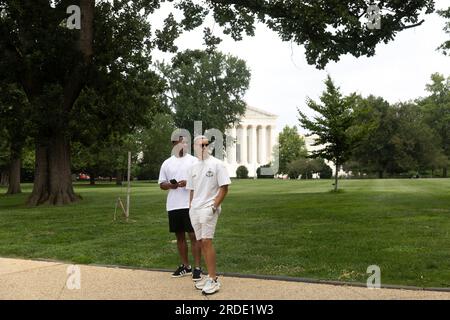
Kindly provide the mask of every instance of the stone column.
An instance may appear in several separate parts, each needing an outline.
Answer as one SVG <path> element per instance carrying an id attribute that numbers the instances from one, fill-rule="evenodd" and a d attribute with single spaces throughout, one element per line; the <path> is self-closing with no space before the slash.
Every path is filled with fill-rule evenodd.
<path id="1" fill-rule="evenodd" d="M 247 148 L 247 127 L 248 126 L 244 125 L 242 127 L 240 138 L 239 136 L 240 141 L 240 145 L 241 165 L 246 165 L 248 161 Z"/>
<path id="2" fill-rule="evenodd" d="M 252 129 L 251 142 L 251 149 L 250 147 L 251 153 L 251 160 L 255 167 L 257 164 L 257 155 L 258 151 L 257 136 L 257 129 L 256 125 L 253 125 Z M 256 167 L 253 169 L 256 170 Z"/>
<path id="3" fill-rule="evenodd" d="M 259 130 L 259 137 L 258 142 L 259 140 L 259 147 L 258 145 L 259 151 L 259 159 L 260 159 L 259 163 L 262 165 L 266 164 L 266 131 L 264 126 L 262 126 Z"/>
<path id="4" fill-rule="evenodd" d="M 265 126 L 264 129 L 266 137 L 266 161 L 267 163 L 272 161 L 273 144 L 272 140 L 273 134 L 271 127 L 272 126 Z"/>

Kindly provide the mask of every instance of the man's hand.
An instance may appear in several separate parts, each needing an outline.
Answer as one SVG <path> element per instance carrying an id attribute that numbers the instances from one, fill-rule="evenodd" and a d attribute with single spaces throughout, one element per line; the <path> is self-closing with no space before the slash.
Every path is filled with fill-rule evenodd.
<path id="1" fill-rule="evenodd" d="M 183 188 L 186 186 L 187 181 L 186 180 L 182 180 L 178 182 L 178 187 Z"/>
<path id="2" fill-rule="evenodd" d="M 163 190 L 177 189 L 178 188 L 178 184 L 172 184 L 169 182 L 164 182 L 160 184 L 160 188 Z"/>
<path id="3" fill-rule="evenodd" d="M 214 213 L 216 212 L 218 207 L 220 206 L 228 192 L 228 185 L 224 185 L 219 188 L 219 191 L 215 199 L 212 207 L 213 207 L 213 211 Z"/>

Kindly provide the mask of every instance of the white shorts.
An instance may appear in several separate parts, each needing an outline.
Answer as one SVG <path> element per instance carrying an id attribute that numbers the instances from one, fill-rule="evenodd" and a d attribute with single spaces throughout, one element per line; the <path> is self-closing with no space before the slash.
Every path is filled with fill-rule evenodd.
<path id="1" fill-rule="evenodd" d="M 194 230 L 195 234 L 197 240 L 208 239 L 213 239 L 219 215 L 220 215 L 221 210 L 220 206 L 214 214 L 212 207 L 203 208 L 197 209 L 191 208 L 189 212 L 191 223 Z"/>

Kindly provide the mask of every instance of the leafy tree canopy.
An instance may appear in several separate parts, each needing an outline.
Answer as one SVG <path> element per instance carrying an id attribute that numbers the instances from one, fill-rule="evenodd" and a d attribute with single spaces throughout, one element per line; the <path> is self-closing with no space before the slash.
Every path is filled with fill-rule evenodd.
<path id="1" fill-rule="evenodd" d="M 440 10 L 439 13 L 441 16 L 447 19 L 444 29 L 445 32 L 450 35 L 450 6 L 448 9 L 444 10 Z M 446 55 L 450 55 L 450 40 L 449 40 L 445 42 L 438 48 Z"/>
<path id="2" fill-rule="evenodd" d="M 320 97 L 321 105 L 310 99 L 307 100 L 307 106 L 317 114 L 311 120 L 298 108 L 300 125 L 309 131 L 310 136 L 314 135 L 317 136 L 313 146 L 321 146 L 321 149 L 312 151 L 312 158 L 322 158 L 334 162 L 335 166 L 335 190 L 337 190 L 337 179 L 340 166 L 344 164 L 349 159 L 359 140 L 361 139 L 360 132 L 354 130 L 354 116 L 353 109 L 358 97 L 354 94 L 344 97 L 340 92 L 339 88 L 337 88 L 329 75 L 325 81 L 326 89 Z"/>
<path id="3" fill-rule="evenodd" d="M 168 105 L 174 112 L 174 120 L 177 127 L 189 130 L 193 135 L 194 121 L 203 121 L 203 130 L 214 128 L 224 133 L 227 128 L 238 122 L 245 112 L 246 105 L 243 98 L 245 93 L 249 86 L 250 78 L 250 73 L 244 61 L 236 57 L 218 52 L 209 52 L 197 50 L 187 50 L 176 55 L 170 64 L 159 63 L 158 67 L 168 85 L 167 91 Z"/>
<path id="4" fill-rule="evenodd" d="M 252 36 L 255 32 L 255 22 L 263 23 L 278 34 L 283 41 L 290 41 L 305 46 L 307 62 L 323 69 L 329 61 L 338 61 L 341 56 L 349 53 L 357 57 L 362 56 L 374 56 L 376 45 L 381 42 L 387 43 L 393 40 L 400 31 L 419 26 L 424 22 L 423 14 L 431 14 L 434 10 L 434 0 L 422 0 L 408 1 L 386 0 L 378 1 L 381 17 L 381 28 L 372 30 L 367 26 L 368 18 L 368 9 L 374 2 L 370 0 L 256 0 L 206 0 L 201 2 L 192 0 L 174 1 L 176 7 L 184 11 L 184 18 L 178 22 L 172 17 L 166 21 L 168 24 L 165 30 L 176 30 L 175 34 L 180 33 L 183 28 L 190 30 L 201 25 L 202 21 L 208 14 L 212 15 L 217 23 L 224 29 L 224 33 L 229 35 L 236 40 L 241 40 L 244 34 Z M 213 46 L 220 42 L 219 38 L 213 35 L 209 28 L 204 28 L 205 43 Z"/>
<path id="5" fill-rule="evenodd" d="M 307 156 L 307 151 L 304 139 L 299 135 L 298 131 L 296 126 L 291 127 L 285 126 L 282 131 L 279 135 L 279 171 L 281 173 L 286 173 L 288 169 L 288 165 L 289 163 L 302 157 L 303 158 Z"/>

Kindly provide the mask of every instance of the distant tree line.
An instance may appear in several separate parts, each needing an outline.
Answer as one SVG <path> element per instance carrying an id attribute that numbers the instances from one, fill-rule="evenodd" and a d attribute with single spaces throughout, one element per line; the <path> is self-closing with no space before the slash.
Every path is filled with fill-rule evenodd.
<path id="1" fill-rule="evenodd" d="M 326 159 L 334 162 L 337 173 L 341 168 L 358 177 L 416 177 L 420 176 L 441 177 L 448 177 L 448 168 L 450 164 L 450 77 L 446 78 L 437 72 L 431 76 L 431 82 L 425 87 L 429 95 L 412 101 L 391 104 L 381 97 L 370 96 L 365 97 L 355 94 L 343 97 L 329 76 L 326 82 L 326 89 L 320 98 L 321 104 L 308 99 L 307 106 L 316 112 L 312 119 L 299 109 L 299 119 L 301 126 L 308 130 L 310 134 L 317 136 L 314 146 L 322 147 L 312 153 L 312 157 Z"/>

